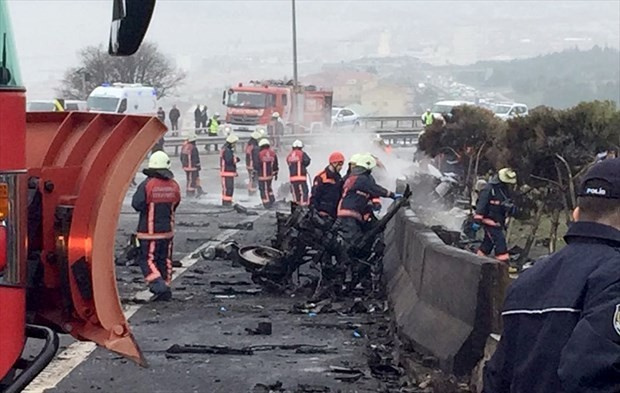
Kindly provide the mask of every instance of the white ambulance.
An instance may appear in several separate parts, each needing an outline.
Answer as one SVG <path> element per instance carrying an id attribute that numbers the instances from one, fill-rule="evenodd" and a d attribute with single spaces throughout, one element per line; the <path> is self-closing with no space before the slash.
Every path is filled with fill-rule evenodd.
<path id="1" fill-rule="evenodd" d="M 89 96 L 87 100 L 88 107 L 91 112 L 98 112 L 130 114 L 142 114 L 155 115 L 157 111 L 157 96 L 155 88 L 146 86 L 139 84 L 114 83 L 112 84 L 104 84 L 94 89 Z"/>

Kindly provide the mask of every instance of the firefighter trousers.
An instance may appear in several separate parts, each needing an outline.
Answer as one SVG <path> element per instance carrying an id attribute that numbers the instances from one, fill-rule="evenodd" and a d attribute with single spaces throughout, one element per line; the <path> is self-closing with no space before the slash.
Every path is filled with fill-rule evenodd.
<path id="1" fill-rule="evenodd" d="M 255 195 L 257 191 L 258 177 L 257 172 L 256 172 L 252 169 L 248 169 L 248 195 L 251 196 Z"/>
<path id="2" fill-rule="evenodd" d="M 259 189 L 262 202 L 265 208 L 271 208 L 275 201 L 275 199 L 272 187 L 272 181 L 274 181 L 270 178 L 263 180 L 259 180 Z"/>
<path id="3" fill-rule="evenodd" d="M 199 171 L 195 170 L 193 171 L 186 171 L 186 196 L 199 196 L 204 193 L 200 184 Z"/>
<path id="4" fill-rule="evenodd" d="M 138 258 L 138 262 L 150 290 L 155 294 L 159 294 L 170 291 L 169 287 L 172 277 L 172 259 L 173 238 L 169 239 L 164 239 L 150 240 L 140 239 L 140 250 Z"/>
<path id="5" fill-rule="evenodd" d="M 484 231 L 484 239 L 478 251 L 478 255 L 487 256 L 495 249 L 495 259 L 502 261 L 509 261 L 509 255 L 507 249 L 506 239 L 502 228 L 489 225 L 483 225 Z"/>
<path id="6" fill-rule="evenodd" d="M 222 190 L 222 205 L 232 205 L 233 201 L 234 187 L 234 177 L 230 176 L 221 176 Z"/>
<path id="7" fill-rule="evenodd" d="M 291 190 L 293 202 L 301 206 L 307 206 L 309 203 L 309 191 L 308 186 L 306 181 L 291 181 Z"/>

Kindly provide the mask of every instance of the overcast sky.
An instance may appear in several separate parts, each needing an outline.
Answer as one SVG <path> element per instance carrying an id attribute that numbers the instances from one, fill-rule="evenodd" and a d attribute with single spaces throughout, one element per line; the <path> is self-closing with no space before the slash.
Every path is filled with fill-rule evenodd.
<path id="1" fill-rule="evenodd" d="M 329 45 L 330 41 L 378 40 L 373 33 L 389 29 L 392 39 L 392 52 L 397 55 L 399 48 L 409 43 L 457 35 L 459 31 L 476 31 L 478 36 L 483 35 L 487 26 L 495 34 L 532 39 L 532 26 L 545 30 L 561 29 L 565 38 L 587 38 L 591 44 L 620 47 L 620 0 L 602 1 L 396 1 L 362 0 L 356 1 L 298 0 L 297 7 L 300 57 L 317 58 L 318 43 Z M 147 38 L 158 43 L 162 50 L 176 59 L 203 54 L 214 56 L 223 53 L 242 56 L 263 47 L 289 49 L 291 44 L 290 1 L 230 0 L 158 0 L 156 9 Z M 0 0 L 9 2 L 25 84 L 35 84 L 60 78 L 63 70 L 76 64 L 76 52 L 83 46 L 107 43 L 112 2 L 108 0 Z M 546 48 L 543 41 L 533 50 L 537 54 L 551 51 L 553 47 Z M 483 60 L 485 51 L 477 49 L 475 60 Z"/>

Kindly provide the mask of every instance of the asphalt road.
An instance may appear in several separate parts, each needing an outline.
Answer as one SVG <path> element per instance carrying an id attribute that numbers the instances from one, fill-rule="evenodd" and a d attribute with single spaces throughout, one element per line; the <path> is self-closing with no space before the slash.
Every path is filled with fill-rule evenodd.
<path id="1" fill-rule="evenodd" d="M 367 302 L 372 312 L 352 312 L 353 299 L 343 299 L 332 305 L 338 312 L 310 314 L 293 312 L 295 304 L 305 303 L 308 299 L 300 295 L 236 294 L 232 296 L 217 294 L 228 288 L 239 290 L 258 289 L 243 268 L 233 267 L 230 260 L 205 260 L 201 259 L 173 282 L 173 301 L 143 304 L 129 321 L 150 367 L 142 368 L 110 352 L 98 348 L 76 365 L 66 377 L 45 392 L 230 392 L 381 392 L 395 391 L 403 382 L 397 378 L 375 378 L 369 366 L 369 353 L 379 349 L 389 354 L 390 348 L 389 318 L 383 312 L 385 306 L 381 301 Z M 245 190 L 237 190 L 236 200 L 246 206 L 258 208 L 259 216 L 246 216 L 219 206 L 219 179 L 214 168 L 217 164 L 215 156 L 203 157 L 203 184 L 209 194 L 199 200 L 184 200 L 179 207 L 173 257 L 179 261 L 206 242 L 225 235 L 219 224 L 255 220 L 253 230 L 233 232 L 230 239 L 244 245 L 266 243 L 275 233 L 275 212 L 262 211 L 258 197 L 248 198 Z M 117 266 L 117 278 L 123 304 L 130 306 L 136 303 L 136 293 L 145 289 L 137 266 Z M 252 355 L 206 354 L 172 354 L 165 352 L 173 345 L 221 345 L 236 349 L 255 346 Z M 133 187 L 126 198 L 117 236 L 117 255 L 137 223 L 137 215 L 132 212 L 129 203 Z M 255 328 L 259 322 L 271 322 L 273 334 L 266 336 L 250 335 L 245 328 Z M 184 188 L 179 166 L 175 163 L 173 168 Z M 307 353 L 296 353 L 300 344 Z"/>

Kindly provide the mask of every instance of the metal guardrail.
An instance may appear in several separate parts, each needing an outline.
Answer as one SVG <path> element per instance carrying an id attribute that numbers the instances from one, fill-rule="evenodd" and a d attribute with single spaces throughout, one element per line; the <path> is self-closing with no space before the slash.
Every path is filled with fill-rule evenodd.
<path id="1" fill-rule="evenodd" d="M 393 147 L 408 147 L 416 145 L 420 134 L 423 129 L 420 116 L 387 116 L 385 117 L 366 117 L 360 118 L 361 128 L 374 132 L 382 137 L 386 143 Z M 286 134 L 280 137 L 280 144 L 288 146 L 296 139 L 307 140 L 313 139 L 327 141 L 331 139 L 340 139 L 344 136 L 359 137 L 360 133 L 355 130 L 345 131 L 336 129 L 332 130 L 322 130 L 318 132 L 310 132 L 299 134 Z M 199 149 L 215 144 L 219 146 L 225 143 L 226 136 L 210 136 L 202 134 L 197 136 L 196 143 Z M 180 149 L 184 143 L 185 137 L 165 137 L 164 150 L 178 157 Z M 251 136 L 237 133 L 240 138 L 238 145 L 244 147 Z M 188 130 L 179 130 L 179 135 L 183 135 L 183 132 Z"/>

